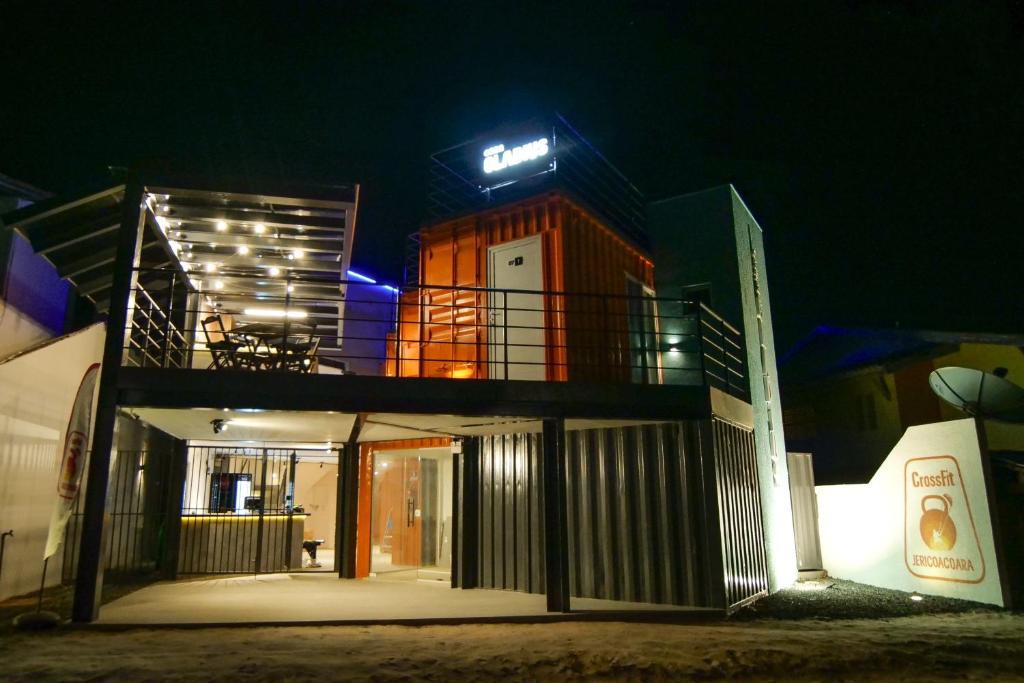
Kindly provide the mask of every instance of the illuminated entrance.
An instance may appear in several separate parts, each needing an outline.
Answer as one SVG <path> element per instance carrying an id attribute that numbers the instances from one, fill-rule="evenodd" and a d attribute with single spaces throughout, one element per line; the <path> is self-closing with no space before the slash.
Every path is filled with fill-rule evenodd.
<path id="1" fill-rule="evenodd" d="M 373 479 L 371 499 L 371 574 L 449 582 L 451 577 L 451 559 L 453 516 L 452 502 L 453 460 L 450 448 L 425 448 L 377 452 L 373 456 Z"/>

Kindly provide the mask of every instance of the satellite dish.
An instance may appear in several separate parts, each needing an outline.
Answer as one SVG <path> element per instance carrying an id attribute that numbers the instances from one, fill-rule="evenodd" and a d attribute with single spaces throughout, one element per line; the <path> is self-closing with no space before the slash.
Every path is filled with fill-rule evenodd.
<path id="1" fill-rule="evenodd" d="M 960 367 L 943 367 L 929 374 L 929 386 L 938 396 L 955 407 L 972 416 L 1024 424 L 1024 389 L 1001 377 L 975 369 Z"/>

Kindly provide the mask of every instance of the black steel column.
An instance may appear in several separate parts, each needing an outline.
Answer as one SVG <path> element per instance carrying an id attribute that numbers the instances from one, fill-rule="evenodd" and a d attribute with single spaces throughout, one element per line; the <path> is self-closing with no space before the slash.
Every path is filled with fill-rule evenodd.
<path id="1" fill-rule="evenodd" d="M 335 555 L 335 570 L 340 578 L 347 578 L 345 575 L 343 558 L 345 537 L 344 528 L 346 518 L 345 507 L 347 483 L 345 448 L 336 450 L 338 457 L 336 484 L 336 505 L 334 541 Z"/>
<path id="2" fill-rule="evenodd" d="M 479 587 L 479 559 L 480 555 L 479 532 L 480 506 L 480 482 L 479 467 L 480 437 L 469 437 L 462 440 L 462 453 L 457 456 L 454 465 L 456 480 L 453 489 L 455 517 L 456 524 L 452 547 L 453 559 L 452 586 L 466 589 Z"/>
<path id="3" fill-rule="evenodd" d="M 139 258 L 145 214 L 142 204 L 143 186 L 133 179 L 125 188 L 122 222 L 119 230 L 99 385 L 83 512 L 79 556 L 71 618 L 77 622 L 91 622 L 98 616 L 102 590 L 103 572 L 102 554 L 105 507 L 112 450 L 115 446 L 118 379 L 128 323 L 128 310 L 137 273 L 135 269 Z"/>
<path id="4" fill-rule="evenodd" d="M 184 492 L 187 475 L 188 453 L 187 441 L 175 439 L 168 469 L 166 504 L 164 515 L 164 533 L 165 545 L 161 563 L 161 576 L 167 580 L 176 580 L 178 571 L 180 538 Z"/>
<path id="5" fill-rule="evenodd" d="M 340 578 L 356 578 L 356 572 L 359 479 L 359 449 L 358 438 L 364 418 L 361 414 L 354 421 L 349 439 L 339 453 L 338 499 L 337 503 L 338 513 L 337 531 L 336 536 L 340 541 L 335 550 L 336 566 Z"/>
<path id="6" fill-rule="evenodd" d="M 570 608 L 570 597 L 567 517 L 566 448 L 563 417 L 543 420 L 543 447 L 542 451 L 543 475 L 545 554 L 545 570 L 547 609 L 551 612 L 568 612 Z"/>

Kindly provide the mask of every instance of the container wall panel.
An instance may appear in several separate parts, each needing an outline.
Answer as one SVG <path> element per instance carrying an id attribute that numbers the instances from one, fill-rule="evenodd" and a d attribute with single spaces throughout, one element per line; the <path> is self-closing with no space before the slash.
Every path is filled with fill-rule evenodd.
<path id="1" fill-rule="evenodd" d="M 686 605 L 718 605 L 708 586 L 721 585 L 709 580 L 705 558 L 715 550 L 701 541 L 699 509 L 707 504 L 698 480 L 701 464 L 700 432 L 697 423 L 666 423 L 641 426 L 568 431 L 566 435 L 567 463 L 567 521 L 569 530 L 570 586 L 572 596 L 626 601 Z M 521 434 L 480 437 L 480 481 L 479 574 L 481 587 L 543 593 L 543 493 L 541 489 L 540 434 Z"/>
<path id="2" fill-rule="evenodd" d="M 540 474 L 538 466 L 540 438 L 538 434 L 511 434 L 481 437 L 480 460 L 481 493 L 480 542 L 480 587 L 539 593 L 543 591 L 543 528 L 540 522 L 543 508 Z"/>
<path id="3" fill-rule="evenodd" d="M 560 193 L 551 193 L 430 226 L 421 230 L 420 280 L 425 289 L 421 294 L 422 366 L 403 365 L 403 376 L 423 376 L 486 378 L 487 300 L 484 293 L 456 291 L 461 287 L 487 288 L 489 247 L 535 235 L 543 235 L 543 288 L 549 292 L 567 292 L 571 296 L 547 295 L 545 303 L 547 380 L 630 379 L 626 294 L 626 276 L 653 287 L 653 266 L 648 258 L 581 207 Z"/>
<path id="4" fill-rule="evenodd" d="M 760 493 L 758 485 L 753 431 L 715 417 L 712 421 L 716 483 L 724 575 L 726 608 L 734 608 L 768 591 L 767 567 L 763 533 Z"/>

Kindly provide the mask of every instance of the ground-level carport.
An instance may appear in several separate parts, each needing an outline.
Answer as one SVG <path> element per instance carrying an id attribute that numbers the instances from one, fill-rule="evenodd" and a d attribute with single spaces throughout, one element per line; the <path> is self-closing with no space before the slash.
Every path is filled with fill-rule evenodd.
<path id="1" fill-rule="evenodd" d="M 292 416 L 296 440 L 338 444 L 336 575 L 342 578 L 358 577 L 360 473 L 366 466 L 364 445 L 385 441 L 448 438 L 458 443 L 453 472 L 451 588 L 514 591 L 525 595 L 506 599 L 537 602 L 527 594 L 544 595 L 544 611 L 573 612 L 590 600 L 727 609 L 764 593 L 767 585 L 749 406 L 703 387 L 608 387 L 532 382 L 440 381 L 347 376 L 298 378 L 239 373 L 123 369 L 117 406 L 186 443 L 195 428 L 210 439 L 211 414 Z M 466 609 L 473 612 L 476 591 L 444 591 L 450 595 L 466 594 Z M 299 588 L 319 579 L 296 578 L 276 586 Z M 159 588 L 165 595 L 186 595 L 189 585 Z M 332 424 L 329 438 L 310 427 L 317 424 Z M 172 543 L 181 530 L 170 527 L 167 536 Z M 82 545 L 79 557 L 89 561 L 90 549 Z"/>

